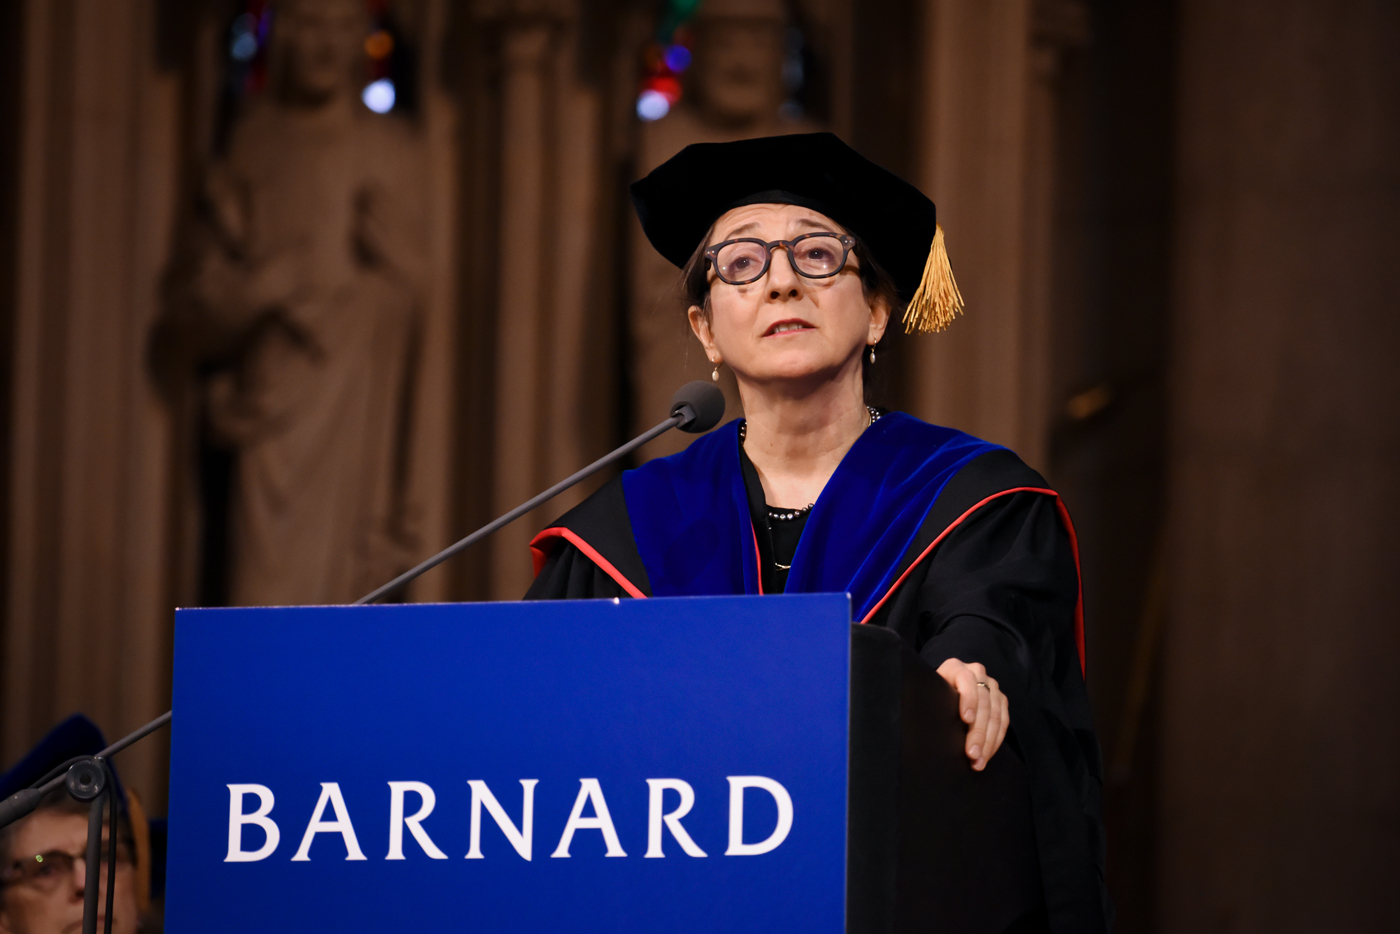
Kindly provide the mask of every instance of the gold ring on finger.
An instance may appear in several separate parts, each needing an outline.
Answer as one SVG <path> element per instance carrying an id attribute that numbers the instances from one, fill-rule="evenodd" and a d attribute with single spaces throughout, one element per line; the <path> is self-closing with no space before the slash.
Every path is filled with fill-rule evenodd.
<path id="1" fill-rule="evenodd" d="M 985 682 L 979 681 L 975 683 L 980 687 L 987 688 L 990 692 L 990 686 Z"/>

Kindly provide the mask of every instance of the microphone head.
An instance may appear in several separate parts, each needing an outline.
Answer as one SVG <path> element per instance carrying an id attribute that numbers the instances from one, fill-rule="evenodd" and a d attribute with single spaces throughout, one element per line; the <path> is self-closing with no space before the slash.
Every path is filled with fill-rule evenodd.
<path id="1" fill-rule="evenodd" d="M 679 415 L 687 419 L 678 425 L 681 430 L 691 433 L 701 433 L 709 431 L 719 423 L 725 413 L 725 399 L 722 391 L 711 382 L 697 380 L 686 384 L 680 388 L 671 400 L 670 413 L 673 417 Z"/>

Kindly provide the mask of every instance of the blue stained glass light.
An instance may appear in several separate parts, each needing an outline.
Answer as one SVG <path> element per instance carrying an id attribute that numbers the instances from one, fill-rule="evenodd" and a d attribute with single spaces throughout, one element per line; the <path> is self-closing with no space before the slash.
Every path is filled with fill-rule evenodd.
<path id="1" fill-rule="evenodd" d="M 393 108 L 396 100 L 396 92 L 393 82 L 385 77 L 370 83 L 365 87 L 362 93 L 362 99 L 366 107 L 379 114 L 389 113 Z"/>
<path id="2" fill-rule="evenodd" d="M 680 73 L 686 70 L 691 63 L 692 55 L 689 49 L 682 45 L 674 44 L 667 48 L 664 57 L 666 65 L 672 72 Z"/>

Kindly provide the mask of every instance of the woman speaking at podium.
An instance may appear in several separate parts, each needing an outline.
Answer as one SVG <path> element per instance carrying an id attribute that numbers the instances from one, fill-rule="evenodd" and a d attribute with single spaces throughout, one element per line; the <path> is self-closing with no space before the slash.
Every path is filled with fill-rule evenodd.
<path id="1" fill-rule="evenodd" d="M 830 133 L 691 145 L 631 187 L 644 232 L 657 250 L 682 270 L 691 327 L 716 371 L 728 366 L 736 378 L 745 416 L 701 438 L 681 453 L 625 472 L 532 541 L 537 574 L 528 599 L 849 592 L 857 622 L 894 629 L 957 691 L 968 730 L 965 749 L 971 769 L 982 770 L 1010 735 L 1030 777 L 1034 824 L 1024 843 L 1038 852 L 1044 903 L 1030 930 L 1106 931 L 1102 891 L 1101 764 L 1083 679 L 1082 611 L 1074 533 L 1059 497 L 1010 451 L 951 429 L 866 405 L 864 376 L 894 315 L 911 331 L 937 332 L 962 308 L 931 201 L 914 187 L 861 156 Z"/>

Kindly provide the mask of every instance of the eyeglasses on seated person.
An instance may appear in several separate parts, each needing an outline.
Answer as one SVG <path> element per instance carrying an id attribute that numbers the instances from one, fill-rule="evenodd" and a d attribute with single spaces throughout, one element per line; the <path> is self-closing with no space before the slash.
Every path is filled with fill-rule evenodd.
<path id="1" fill-rule="evenodd" d="M 44 891 L 54 890 L 72 876 L 75 865 L 84 863 L 85 854 L 73 854 L 58 850 L 52 850 L 17 860 L 0 872 L 0 886 L 25 885 Z M 125 843 L 118 842 L 116 860 L 118 868 L 132 866 L 132 859 L 130 851 Z M 108 860 L 108 848 L 104 841 L 100 852 L 101 868 L 105 874 Z"/>

